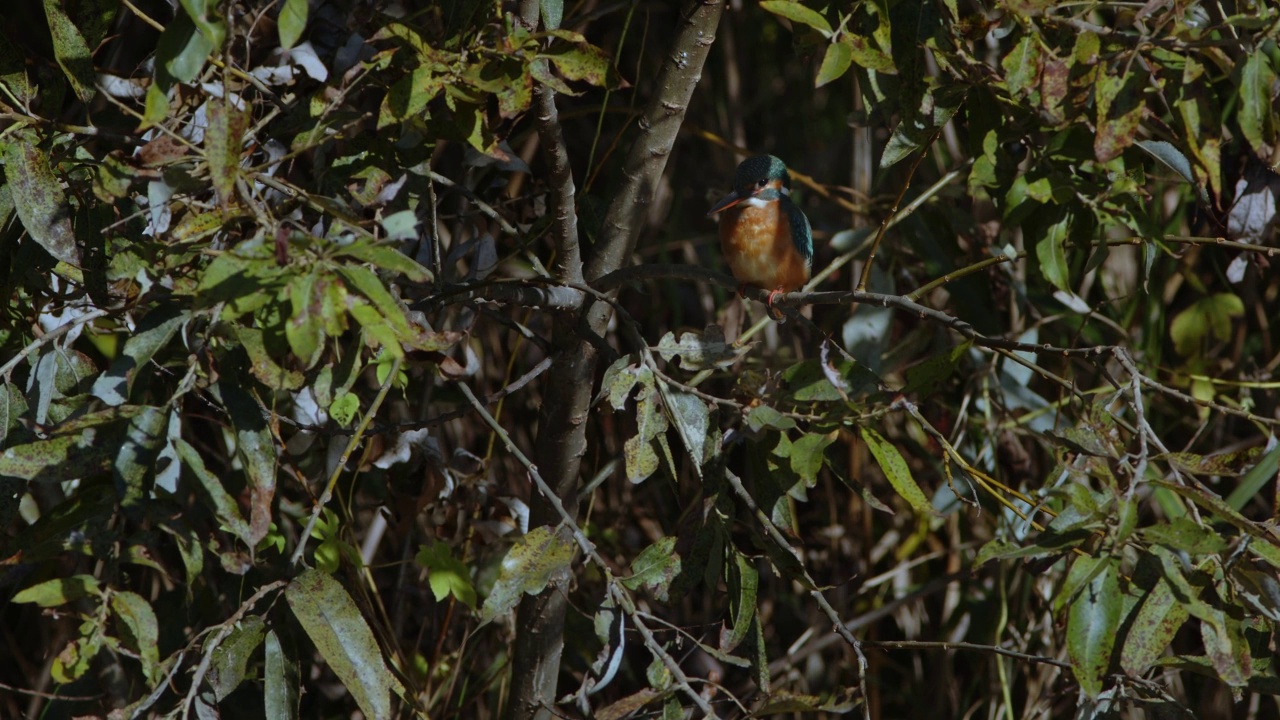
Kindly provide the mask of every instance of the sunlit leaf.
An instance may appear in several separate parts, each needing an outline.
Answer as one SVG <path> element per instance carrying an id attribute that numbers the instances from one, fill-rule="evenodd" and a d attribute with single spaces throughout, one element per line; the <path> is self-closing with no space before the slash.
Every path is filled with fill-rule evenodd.
<path id="1" fill-rule="evenodd" d="M 447 544 L 441 541 L 436 541 L 430 546 L 422 545 L 415 557 L 416 561 L 428 571 L 428 581 L 435 599 L 440 602 L 451 595 L 468 607 L 474 609 L 477 601 L 476 592 L 472 584 L 468 568 L 452 554 Z"/>
<path id="2" fill-rule="evenodd" d="M 74 575 L 65 577 L 51 579 L 25 589 L 13 596 L 12 601 L 18 603 L 33 603 L 41 607 L 54 607 L 66 604 L 102 592 L 97 579 L 90 575 Z"/>
<path id="3" fill-rule="evenodd" d="M 215 699 L 220 702 L 238 687 L 246 678 L 246 671 L 252 656 L 264 639 L 266 627 L 260 615 L 249 615 L 237 624 L 225 638 L 212 651 L 212 659 L 206 679 L 213 691 Z"/>
<path id="4" fill-rule="evenodd" d="M 1094 698 L 1101 692 L 1104 678 L 1111 663 L 1111 657 L 1121 617 L 1122 601 L 1117 570 L 1111 561 L 1104 559 L 1099 561 L 1105 565 L 1069 605 L 1066 634 L 1068 654 L 1072 662 L 1075 676 L 1085 694 Z M 1081 558 L 1075 562 L 1082 563 L 1089 559 Z"/>
<path id="5" fill-rule="evenodd" d="M 1276 138 L 1275 88 L 1277 77 L 1266 52 L 1252 52 L 1247 54 L 1240 70 L 1240 105 L 1238 119 L 1242 133 L 1256 152 L 1263 157 L 1269 157 Z"/>
<path id="6" fill-rule="evenodd" d="M 4 157 L 6 180 L 18 216 L 30 237 L 55 258 L 74 266 L 81 265 L 81 250 L 77 243 L 71 220 L 72 211 L 58 178 L 54 173 L 48 153 L 41 146 L 39 136 L 32 130 L 22 129 L 13 133 L 4 147 Z"/>
<path id="7" fill-rule="evenodd" d="M 653 543 L 640 552 L 631 563 L 631 575 L 622 579 L 623 584 L 632 589 L 648 588 L 659 601 L 667 601 L 671 584 L 682 571 L 682 557 L 674 551 L 677 538 L 673 536 L 666 536 Z"/>
<path id="8" fill-rule="evenodd" d="M 933 508 L 927 497 L 916 483 L 905 460 L 895 446 L 886 440 L 873 428 L 862 425 L 859 429 L 860 436 L 867 445 L 876 461 L 895 490 L 916 512 L 928 515 L 934 514 Z"/>
<path id="9" fill-rule="evenodd" d="M 825 18 L 819 13 L 794 0 L 762 0 L 760 4 L 761 8 L 793 22 L 808 26 L 828 37 L 833 33 L 832 28 Z"/>
<path id="10" fill-rule="evenodd" d="M 264 705 L 266 717 L 284 720 L 296 720 L 299 716 L 299 699 L 300 673 L 297 659 L 289 652 L 281 641 L 275 630 L 269 630 L 265 636 L 264 647 Z"/>
<path id="11" fill-rule="evenodd" d="M 109 603 L 113 613 L 119 621 L 119 627 L 125 646 L 137 654 L 142 661 L 144 673 L 148 680 L 153 682 L 159 679 L 159 653 L 157 645 L 159 637 L 159 624 L 154 610 L 148 601 L 137 593 L 126 591 L 116 591 L 111 594 Z"/>
<path id="12" fill-rule="evenodd" d="M 373 633 L 354 601 L 338 581 L 322 571 L 311 569 L 303 572 L 289 584 L 284 593 L 290 608 L 326 663 L 351 694 L 366 717 L 378 720 L 390 720 L 395 716 L 391 696 L 404 694 L 403 686 L 389 669 Z"/>
<path id="13" fill-rule="evenodd" d="M 850 44 L 843 42 L 833 42 L 827 46 L 822 63 L 815 79 L 815 87 L 821 87 L 841 77 L 847 72 L 853 61 L 853 50 Z"/>
<path id="14" fill-rule="evenodd" d="M 1225 342 L 1230 339 L 1233 319 L 1242 316 L 1244 312 L 1243 302 L 1237 295 L 1230 293 L 1218 293 L 1200 299 L 1174 317 L 1169 330 L 1170 337 L 1173 341 L 1175 349 L 1180 355 L 1187 356 L 1200 352 L 1203 344 L 1209 341 Z"/>
<path id="15" fill-rule="evenodd" d="M 567 572 L 574 555 L 575 546 L 565 533 L 559 532 L 554 528 L 543 526 L 534 529 L 516 541 L 503 561 L 498 579 L 483 605 L 480 616 L 481 624 L 487 624 L 496 617 L 512 610 L 524 594 L 535 595 L 543 591 L 553 579 Z"/>
<path id="16" fill-rule="evenodd" d="M 308 19 L 308 0 L 285 0 L 280 10 L 278 21 L 278 31 L 281 49 L 288 50 L 294 46 L 306 28 Z"/>
<path id="17" fill-rule="evenodd" d="M 67 14 L 59 0 L 44 0 L 44 8 L 53 45 L 55 57 L 62 68 L 78 98 L 83 102 L 90 102 L 96 92 L 96 76 L 89 46 L 75 23 Z"/>

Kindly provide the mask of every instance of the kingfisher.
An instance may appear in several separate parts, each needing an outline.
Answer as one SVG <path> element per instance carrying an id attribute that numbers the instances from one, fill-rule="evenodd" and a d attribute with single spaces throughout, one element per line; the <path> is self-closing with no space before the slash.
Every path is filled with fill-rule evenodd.
<path id="1" fill-rule="evenodd" d="M 807 217 L 789 198 L 791 178 L 784 163 L 773 155 L 757 155 L 744 160 L 737 168 L 732 191 L 713 206 L 707 215 L 719 214 L 719 234 L 723 253 L 733 275 L 741 283 L 738 294 L 743 294 L 746 286 L 756 286 L 770 291 L 768 302 L 771 308 L 776 294 L 797 290 L 810 279 L 813 250 L 811 227 Z"/>

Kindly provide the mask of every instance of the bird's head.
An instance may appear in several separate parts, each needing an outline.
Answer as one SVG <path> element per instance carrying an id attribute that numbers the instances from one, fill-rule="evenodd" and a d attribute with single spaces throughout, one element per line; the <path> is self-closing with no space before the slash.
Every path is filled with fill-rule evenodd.
<path id="1" fill-rule="evenodd" d="M 758 155 L 746 159 L 739 165 L 735 174 L 734 190 L 723 198 L 712 207 L 708 214 L 715 214 L 741 203 L 756 204 L 763 204 L 777 201 L 781 196 L 790 192 L 790 175 L 784 163 L 777 157 L 770 155 Z"/>

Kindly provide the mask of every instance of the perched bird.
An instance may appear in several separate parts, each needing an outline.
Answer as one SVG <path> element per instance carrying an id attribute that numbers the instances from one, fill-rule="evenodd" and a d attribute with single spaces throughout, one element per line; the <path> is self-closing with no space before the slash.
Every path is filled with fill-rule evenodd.
<path id="1" fill-rule="evenodd" d="M 798 289 L 809 280 L 813 250 L 811 227 L 806 215 L 789 199 L 791 177 L 781 159 L 769 154 L 747 158 L 737 168 L 732 192 L 715 204 L 707 214 L 720 213 L 719 234 L 723 253 L 733 275 L 740 283 L 740 295 L 748 285 L 770 290 L 769 306 L 777 294 Z"/>

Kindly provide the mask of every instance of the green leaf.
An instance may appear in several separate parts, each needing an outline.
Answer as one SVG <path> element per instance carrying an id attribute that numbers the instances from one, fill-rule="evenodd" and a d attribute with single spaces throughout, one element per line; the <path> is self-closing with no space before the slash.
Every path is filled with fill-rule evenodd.
<path id="1" fill-rule="evenodd" d="M 422 114 L 428 105 L 445 87 L 449 79 L 446 75 L 437 74 L 434 68 L 420 67 L 414 70 L 391 85 L 382 103 L 376 128 L 380 130 L 394 123 Z"/>
<path id="2" fill-rule="evenodd" d="M 750 429 L 757 432 L 766 428 L 778 430 L 788 430 L 797 428 L 795 420 L 782 414 L 777 410 L 767 405 L 757 405 L 748 412 L 745 421 Z"/>
<path id="3" fill-rule="evenodd" d="M 73 213 L 51 164 L 50 157 L 40 145 L 40 137 L 32 130 L 24 128 L 13 133 L 4 146 L 6 185 L 10 190 L 18 217 L 32 239 L 56 259 L 77 267 L 81 267 L 81 250 L 77 243 L 71 220 Z"/>
<path id="4" fill-rule="evenodd" d="M 67 15 L 60 0 L 44 0 L 44 8 L 56 58 L 71 84 L 73 90 L 81 102 L 87 103 L 91 101 L 96 93 L 96 73 L 93 66 L 90 48 L 74 21 Z"/>
<path id="5" fill-rule="evenodd" d="M 122 506 L 128 509 L 137 509 L 149 501 L 148 481 L 154 479 L 155 465 L 160 450 L 165 443 L 168 423 L 167 413 L 160 408 L 148 407 L 130 420 L 121 442 L 114 449 L 113 475 Z"/>
<path id="6" fill-rule="evenodd" d="M 477 597 L 470 578 L 470 572 L 464 563 L 453 555 L 447 543 L 440 541 L 435 541 L 432 546 L 422 545 L 414 559 L 427 570 L 429 583 L 435 599 L 439 602 L 452 595 L 471 609 L 475 610 Z"/>
<path id="7" fill-rule="evenodd" d="M 298 576 L 285 588 L 285 597 L 294 614 L 324 660 L 355 699 L 365 716 L 374 720 L 391 720 L 395 715 L 391 700 L 392 693 L 402 695 L 405 689 L 390 671 L 372 631 L 348 593 L 338 581 L 319 570 L 309 569 Z"/>
<path id="8" fill-rule="evenodd" d="M 481 625 L 489 623 L 496 617 L 512 610 L 524 594 L 535 595 L 542 592 L 554 578 L 566 576 L 574 554 L 574 545 L 566 533 L 561 533 L 548 526 L 542 526 L 534 529 L 516 541 L 504 560 L 497 580 L 481 611 Z"/>
<path id="9" fill-rule="evenodd" d="M 342 392 L 328 407 L 329 416 L 343 427 L 350 427 L 360 409 L 360 401 L 358 396 L 349 392 Z"/>
<path id="10" fill-rule="evenodd" d="M 285 335 L 292 351 L 303 363 L 309 369 L 318 362 L 324 339 L 324 324 L 321 315 L 321 297 L 315 291 L 318 275 L 315 271 L 294 276 L 289 282 L 288 291 L 291 309 L 291 314 L 285 325 Z"/>
<path id="11" fill-rule="evenodd" d="M 559 74 L 570 80 L 585 82 L 596 87 L 613 89 L 620 86 L 620 80 L 613 67 L 611 58 L 603 50 L 588 43 L 583 38 L 573 42 L 558 39 L 544 52 L 537 56 L 549 60 Z M 564 31 L 551 31 L 552 36 L 564 37 L 568 34 Z M 569 89 L 569 94 L 579 94 L 561 84 L 561 88 L 557 90 Z"/>
<path id="12" fill-rule="evenodd" d="M 1145 104 L 1143 93 L 1145 74 L 1136 71 L 1121 77 L 1100 73 L 1095 92 L 1097 111 L 1097 131 L 1094 137 L 1094 153 L 1099 162 L 1106 163 L 1118 157 L 1134 141 Z"/>
<path id="13" fill-rule="evenodd" d="M 1244 310 L 1243 301 L 1234 293 L 1218 293 L 1198 300 L 1175 316 L 1170 327 L 1170 336 L 1178 353 L 1185 357 L 1196 355 L 1202 351 L 1204 343 L 1211 340 L 1226 342 L 1231 338 L 1232 319 L 1243 316 Z"/>
<path id="14" fill-rule="evenodd" d="M 696 466 L 700 468 L 707 458 L 711 410 L 705 401 L 692 394 L 673 389 L 666 391 L 667 406 L 670 417 Z"/>
<path id="15" fill-rule="evenodd" d="M 225 206 L 230 203 L 239 172 L 243 143 L 243 135 L 247 127 L 248 116 L 224 98 L 211 98 L 207 105 L 207 126 L 204 138 L 204 147 L 213 187 L 221 204 Z"/>
<path id="16" fill-rule="evenodd" d="M 341 266 L 338 271 L 347 282 L 372 302 L 398 338 L 411 339 L 414 334 L 409 326 L 403 310 L 384 285 L 373 272 L 362 266 Z M 353 312 L 353 316 L 364 325 L 364 321 Z"/>
<path id="17" fill-rule="evenodd" d="M 126 632 L 121 633 L 125 646 L 137 654 L 142 661 L 144 673 L 148 680 L 154 682 L 160 678 L 160 666 L 158 650 L 159 628 L 155 612 L 145 598 L 133 592 L 118 591 L 111 593 L 110 606 L 112 611 L 120 622 L 118 627 Z"/>
<path id="18" fill-rule="evenodd" d="M 57 607 L 93 595 L 100 595 L 101 591 L 97 579 L 90 575 L 76 575 L 67 577 L 52 579 L 22 590 L 12 597 L 15 603 L 34 603 L 41 607 Z"/>
<path id="19" fill-rule="evenodd" d="M 182 83 L 191 83 L 201 72 L 207 59 L 216 46 L 207 35 L 199 31 L 189 15 L 184 12 L 176 12 L 172 21 L 167 24 L 157 43 L 156 57 L 160 66 L 174 79 Z"/>
<path id="20" fill-rule="evenodd" d="M 382 270 L 403 275 L 412 282 L 428 282 L 433 279 L 430 271 L 389 244 L 366 241 L 358 241 L 345 246 L 335 254 L 339 257 L 350 257 L 372 264 Z"/>
<path id="21" fill-rule="evenodd" d="M 275 630 L 269 630 L 265 636 L 264 649 L 264 704 L 266 717 L 284 720 L 296 720 L 299 716 L 299 701 L 300 673 L 297 660 L 286 652 Z"/>
<path id="22" fill-rule="evenodd" d="M 293 47 L 306 29 L 308 18 L 308 0 L 284 0 L 278 19 L 278 29 L 280 48 L 287 51 Z"/>
<path id="23" fill-rule="evenodd" d="M 1135 144 L 1160 162 L 1174 171 L 1195 188 L 1201 201 L 1207 205 L 1210 201 L 1209 195 L 1204 187 L 1198 182 L 1191 165 L 1185 155 L 1170 143 L 1163 141 L 1139 140 Z"/>
<path id="24" fill-rule="evenodd" d="M 88 672 L 94 660 L 103 647 L 104 639 L 102 633 L 95 630 L 83 637 L 78 638 L 70 643 L 54 658 L 50 671 L 51 678 L 60 683 L 71 683 L 78 679 Z"/>
<path id="25" fill-rule="evenodd" d="M 930 516 L 934 512 L 931 503 L 916 483 L 905 460 L 895 446 L 886 440 L 875 430 L 863 425 L 859 430 L 860 435 L 871 451 L 878 464 L 895 490 L 916 511 Z"/>
<path id="26" fill-rule="evenodd" d="M 197 28 L 209 41 L 213 47 L 220 48 L 225 40 L 226 29 L 222 22 L 222 16 L 219 10 L 222 0 L 180 0 L 181 5 Z"/>
<path id="27" fill-rule="evenodd" d="M 807 488 L 816 485 L 817 477 L 825 462 L 825 449 L 835 442 L 837 435 L 833 433 L 806 433 L 792 443 L 788 454 L 791 469 L 800 479 Z"/>
<path id="28" fill-rule="evenodd" d="M 1214 608 L 1216 622 L 1200 622 L 1201 636 L 1207 655 L 1222 681 L 1234 688 L 1246 687 L 1253 672 L 1253 664 L 1248 642 L 1244 635 L 1244 628 L 1240 620 L 1227 614 L 1221 610 Z"/>
<path id="29" fill-rule="evenodd" d="M 1259 156 L 1269 158 L 1276 138 L 1276 112 L 1274 106 L 1275 88 L 1277 77 L 1266 52 L 1255 51 L 1246 54 L 1246 58 L 1240 73 L 1240 106 L 1237 117 L 1242 133 Z"/>
<path id="30" fill-rule="evenodd" d="M 1188 518 L 1178 517 L 1165 522 L 1149 525 L 1138 531 L 1141 537 L 1148 542 L 1161 544 L 1171 549 L 1195 555 L 1213 554 L 1222 552 L 1228 548 L 1227 540 L 1212 529 L 1200 525 Z"/>
<path id="31" fill-rule="evenodd" d="M 1035 242 L 1037 258 L 1042 275 L 1056 288 L 1064 292 L 1071 292 L 1070 283 L 1070 266 L 1065 250 L 1072 217 L 1071 212 L 1061 212 L 1056 221 L 1044 227 Z"/>
<path id="32" fill-rule="evenodd" d="M 1240 483 L 1229 495 L 1226 500 L 1227 505 L 1240 512 L 1261 490 L 1264 486 L 1275 478 L 1280 467 L 1280 444 L 1277 444 L 1260 459 L 1241 479 Z"/>
<path id="33" fill-rule="evenodd" d="M 795 715 L 807 715 L 821 714 L 825 716 L 832 714 L 847 714 L 857 707 L 858 703 L 853 697 L 854 688 L 845 688 L 834 695 L 812 695 L 783 690 L 775 690 L 757 707 L 753 709 L 752 716 L 757 717 L 780 714 Z"/>
<path id="34" fill-rule="evenodd" d="M 812 28 L 829 38 L 833 33 L 831 26 L 821 14 L 793 0 L 761 0 L 760 7 L 767 11 L 796 23 L 802 24 Z"/>
<path id="35" fill-rule="evenodd" d="M 1016 96 L 1038 86 L 1041 70 L 1041 49 L 1038 35 L 1029 33 L 1024 35 L 1009 53 L 1001 61 L 1002 68 L 1005 72 L 1005 84 L 1011 95 Z"/>
<path id="36" fill-rule="evenodd" d="M 153 83 L 147 87 L 143 117 L 138 129 L 139 133 L 165 121 L 169 116 L 169 108 L 168 99 L 165 91 L 160 88 L 158 83 Z"/>
<path id="37" fill-rule="evenodd" d="M 951 120 L 963 100 L 963 90 L 955 87 L 945 91 L 927 92 L 923 95 L 920 106 L 906 111 L 887 142 L 880 161 L 880 169 L 886 169 L 902 160 L 934 139 L 938 130 Z"/>
<path id="38" fill-rule="evenodd" d="M 1104 558 L 1105 567 L 1094 575 L 1088 585 L 1069 605 L 1067 632 L 1067 648 L 1075 676 L 1083 692 L 1091 698 L 1096 698 L 1102 689 L 1104 678 L 1109 668 L 1117 630 L 1120 623 L 1123 600 L 1120 590 L 1117 569 L 1113 561 Z M 1083 558 L 1076 563 L 1084 562 Z"/>
<path id="39" fill-rule="evenodd" d="M 821 87 L 843 76 L 851 66 L 853 58 L 853 49 L 851 44 L 841 41 L 830 43 L 824 54 L 823 60 L 815 80 L 815 87 Z"/>
<path id="40" fill-rule="evenodd" d="M 287 370 L 277 363 L 271 352 L 266 348 L 264 332 L 256 327 L 236 326 L 234 330 L 236 338 L 244 349 L 250 360 L 249 369 L 253 376 L 269 388 L 280 390 L 293 390 L 302 387 L 304 380 L 302 373 L 292 370 Z M 286 320 L 286 338 L 288 335 L 288 325 Z"/>
<path id="41" fill-rule="evenodd" d="M 712 323 L 702 333 L 692 332 L 683 332 L 677 341 L 674 334 L 670 331 L 663 335 L 654 349 L 664 360 L 669 362 L 678 356 L 682 370 L 697 371 L 709 368 L 725 368 L 733 364 L 750 349 L 750 345 L 736 347 L 725 340 L 723 328 Z"/>
<path id="42" fill-rule="evenodd" d="M 676 536 L 664 536 L 644 549 L 631 563 L 631 575 L 621 579 L 622 584 L 633 591 L 646 586 L 653 592 L 655 598 L 661 602 L 668 602 L 671 583 L 682 573 L 682 558 L 675 550 L 677 540 Z"/>
<path id="43" fill-rule="evenodd" d="M 1127 674 L 1137 677 L 1145 674 L 1163 654 L 1175 635 L 1189 616 L 1186 606 L 1179 602 L 1169 581 L 1163 577 L 1159 577 L 1154 586 L 1144 597 L 1123 644 L 1121 654 L 1121 666 Z"/>
<path id="44" fill-rule="evenodd" d="M 146 367 L 155 354 L 167 346 L 182 325 L 191 318 L 188 312 L 176 312 L 174 308 L 162 307 L 151 312 L 138 324 L 136 332 L 129 337 L 120 356 L 113 361 L 109 369 L 96 379 L 90 393 L 112 406 L 122 406 L 128 399 L 141 367 Z"/>
<path id="45" fill-rule="evenodd" d="M 277 450 L 260 408 L 256 400 L 228 377 L 223 377 L 217 386 L 235 431 L 237 455 L 242 463 L 248 476 L 250 493 L 250 545 L 255 545 L 269 532 L 272 504 L 276 487 L 276 466 Z"/>
<path id="46" fill-rule="evenodd" d="M 174 438 L 173 443 L 179 457 L 195 475 L 204 491 L 204 495 L 217 520 L 224 528 L 252 548 L 256 543 L 251 530 L 241 513 L 238 503 L 222 485 L 221 479 L 208 470 L 203 459 L 195 448 L 181 438 Z"/>
<path id="47" fill-rule="evenodd" d="M 965 341 L 943 354 L 933 354 L 918 364 L 906 369 L 906 384 L 903 389 L 903 393 L 916 393 L 922 398 L 927 398 L 932 395 L 954 374 L 972 346 L 972 341 Z"/>
<path id="48" fill-rule="evenodd" d="M 884 74 L 893 75 L 899 73 L 892 58 L 875 46 L 865 37 L 845 33 L 841 39 L 841 43 L 847 46 L 851 54 L 852 61 L 863 68 Z"/>
<path id="49" fill-rule="evenodd" d="M 544 27 L 550 30 L 558 29 L 561 24 L 563 16 L 563 0 L 539 0 L 539 4 L 542 21 Z"/>
<path id="50" fill-rule="evenodd" d="M 757 595 L 759 584 L 759 574 L 752 559 L 735 550 L 733 554 L 734 564 L 730 565 L 729 586 L 733 623 L 732 627 L 722 627 L 719 640 L 719 649 L 724 652 L 732 652 L 740 645 L 754 625 L 757 609 Z"/>
<path id="51" fill-rule="evenodd" d="M 70 433 L 31 443 L 16 445 L 6 448 L 0 456 L 0 476 L 9 476 L 36 482 L 61 482 L 69 478 L 90 476 L 106 469 L 118 450 L 117 443 L 123 429 L 115 422 L 123 418 L 115 416 L 103 419 L 103 424 L 112 424 L 109 428 L 86 428 L 82 432 Z"/>
<path id="52" fill-rule="evenodd" d="M 206 679 L 214 694 L 215 699 L 220 702 L 233 692 L 244 680 L 249 661 L 265 636 L 265 624 L 260 615 L 249 615 L 240 621 L 212 652 L 212 659 Z"/>

